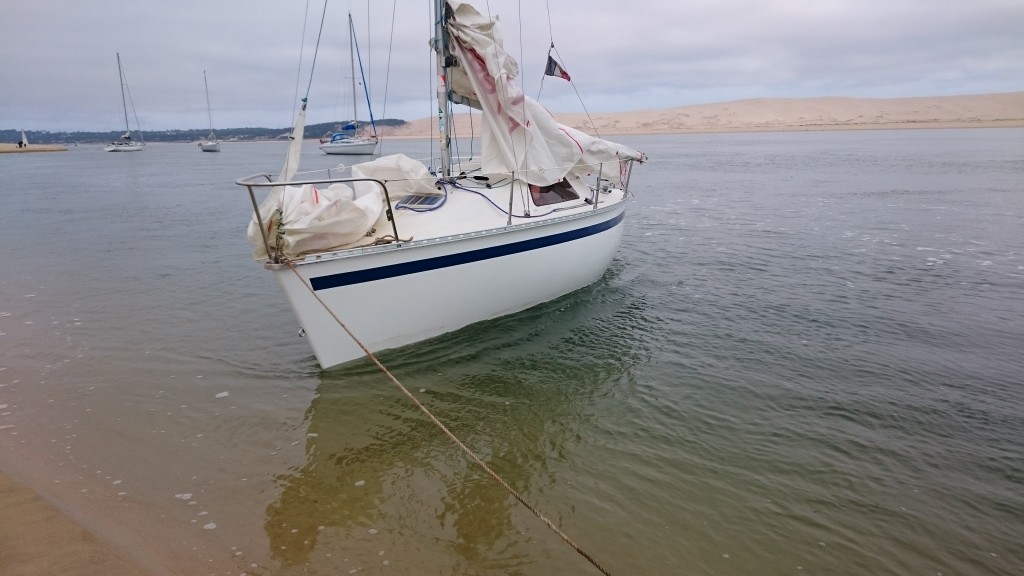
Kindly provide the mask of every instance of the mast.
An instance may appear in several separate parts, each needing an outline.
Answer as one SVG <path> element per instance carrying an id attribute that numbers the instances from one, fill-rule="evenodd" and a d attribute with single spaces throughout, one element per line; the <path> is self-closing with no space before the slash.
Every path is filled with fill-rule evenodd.
<path id="1" fill-rule="evenodd" d="M 212 119 L 212 115 L 209 98 L 207 78 L 206 72 L 204 69 L 204 85 L 206 94 L 206 98 L 208 113 L 208 117 L 211 137 L 213 134 Z"/>
<path id="2" fill-rule="evenodd" d="M 449 66 L 453 61 L 448 48 L 446 0 L 435 0 L 435 29 L 434 48 L 437 55 L 437 69 L 439 75 L 437 89 L 439 129 L 441 141 L 441 166 L 443 178 L 448 179 L 451 175 L 451 153 L 450 149 L 451 129 L 448 114 L 450 110 L 447 81 Z"/>
<path id="3" fill-rule="evenodd" d="M 127 115 L 127 106 L 125 98 L 124 83 L 123 73 L 122 71 L 119 53 L 116 53 L 117 57 L 118 66 L 119 74 L 119 79 L 121 91 L 123 108 L 125 121 L 126 125 L 126 132 L 129 133 L 131 132 Z"/>
<path id="4" fill-rule="evenodd" d="M 353 123 L 356 127 L 358 133 L 357 99 L 357 95 L 355 71 L 355 47 L 354 26 L 350 11 L 348 15 L 349 25 L 350 53 L 350 64 L 352 87 Z"/>
<path id="5" fill-rule="evenodd" d="M 362 82 L 367 105 L 369 119 L 373 133 L 374 138 L 378 137 L 369 92 L 369 87 L 362 63 L 361 59 L 361 55 L 358 44 L 350 14 L 350 33 L 353 37 L 353 44 L 355 51 L 356 60 L 358 61 L 360 78 Z M 355 100 L 355 94 L 352 99 Z M 353 69 L 353 76 L 355 72 Z"/>

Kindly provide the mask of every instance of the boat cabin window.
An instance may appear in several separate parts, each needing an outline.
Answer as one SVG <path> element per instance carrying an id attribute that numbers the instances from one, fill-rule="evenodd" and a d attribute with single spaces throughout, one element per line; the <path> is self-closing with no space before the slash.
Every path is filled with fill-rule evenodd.
<path id="1" fill-rule="evenodd" d="M 548 186 L 530 185 L 530 191 L 534 204 L 538 206 L 542 206 L 580 199 L 578 195 L 566 179 L 564 179 L 556 183 Z"/>

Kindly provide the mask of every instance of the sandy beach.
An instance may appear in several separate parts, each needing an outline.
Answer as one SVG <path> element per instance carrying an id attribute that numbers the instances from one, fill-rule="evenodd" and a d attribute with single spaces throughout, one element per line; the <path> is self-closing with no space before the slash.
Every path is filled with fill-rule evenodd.
<path id="1" fill-rule="evenodd" d="M 561 123 L 592 133 L 594 125 L 602 136 L 621 135 L 789 131 L 921 129 L 938 128 L 1024 127 L 1024 92 L 999 94 L 889 99 L 823 98 L 789 99 L 759 99 L 619 113 L 569 114 L 554 114 Z M 7 576 L 41 576 L 45 575 L 114 576 L 146 574 L 117 545 L 100 539 L 60 510 L 59 503 L 51 503 L 38 494 L 44 492 L 4 475 L 0 469 L 0 509 L 4 512 L 0 526 L 0 574 Z M 385 137 L 406 138 L 430 138 L 434 133 L 430 117 L 385 132 Z M 68 150 L 64 145 L 33 145 L 21 150 L 14 144 L 0 144 L 0 153 L 15 153 Z M 470 135 L 470 117 L 464 114 L 456 117 L 455 128 L 459 135 Z M 480 122 L 477 116 L 471 123 L 478 135 Z"/>
<path id="2" fill-rule="evenodd" d="M 42 152 L 53 152 L 66 151 L 68 150 L 68 146 L 61 144 L 31 144 L 27 147 L 23 148 L 19 148 L 16 144 L 4 143 L 0 143 L 0 153 L 19 153 Z"/>

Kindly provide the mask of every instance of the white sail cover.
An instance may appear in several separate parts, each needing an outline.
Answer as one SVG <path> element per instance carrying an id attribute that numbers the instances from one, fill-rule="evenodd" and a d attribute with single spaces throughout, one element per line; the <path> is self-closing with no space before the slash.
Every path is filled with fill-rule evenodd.
<path id="1" fill-rule="evenodd" d="M 559 182 L 568 175 L 581 176 L 599 174 L 617 185 L 621 184 L 628 160 L 644 161 L 643 154 L 628 147 L 588 135 L 558 123 L 544 107 L 524 94 L 514 81 L 519 69 L 517 61 L 504 50 L 500 23 L 497 17 L 487 18 L 471 5 L 457 0 L 447 0 L 452 14 L 448 22 L 449 48 L 458 60 L 458 66 L 448 69 L 448 85 L 457 99 L 483 111 L 482 145 L 482 167 L 485 172 L 502 173 L 517 172 L 518 176 L 529 183 L 544 186 Z"/>
<path id="2" fill-rule="evenodd" d="M 274 187 L 260 206 L 259 210 L 271 250 L 278 251 L 286 258 L 294 258 L 308 253 L 327 250 L 355 242 L 365 237 L 383 211 L 383 193 L 372 184 L 357 192 L 347 185 L 336 183 L 322 189 L 312 185 Z M 307 105 L 303 103 L 292 131 L 286 161 L 276 181 L 285 183 L 296 176 L 301 154 Z M 255 248 L 254 257 L 259 260 L 268 257 L 255 213 L 247 229 L 247 238 Z"/>
<path id="3" fill-rule="evenodd" d="M 406 196 L 417 194 L 437 194 L 436 177 L 432 176 L 422 162 L 413 159 L 403 154 L 395 154 L 381 157 L 372 161 L 357 164 L 352 167 L 352 177 L 379 180 L 387 186 L 389 199 L 394 203 Z M 358 195 L 362 195 L 375 191 L 379 192 L 380 188 L 377 184 L 370 182 L 355 182 L 354 187 Z"/>
<path id="4" fill-rule="evenodd" d="M 337 248 L 363 239 L 383 212 L 383 194 L 377 189 L 358 196 L 352 188 L 344 184 L 335 183 L 326 188 L 318 188 L 314 185 L 276 187 L 271 195 L 279 203 L 273 207 L 263 206 L 271 209 L 264 221 L 271 250 L 278 251 L 286 258 L 294 258 L 310 253 Z M 247 238 L 256 248 L 253 256 L 259 260 L 268 257 L 258 228 L 250 225 Z"/>

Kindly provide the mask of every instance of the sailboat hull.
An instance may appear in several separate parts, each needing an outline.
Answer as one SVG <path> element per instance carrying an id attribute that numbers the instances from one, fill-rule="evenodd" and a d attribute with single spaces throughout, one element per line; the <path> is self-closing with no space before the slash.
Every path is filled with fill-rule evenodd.
<path id="1" fill-rule="evenodd" d="M 518 225 L 469 235 L 370 248 L 366 252 L 287 264 L 269 264 L 286 295 L 322 368 L 326 368 L 365 356 L 363 351 L 333 317 L 337 316 L 371 352 L 403 346 L 452 331 L 473 323 L 517 312 L 569 293 L 597 281 L 607 269 L 621 239 L 624 201 L 606 208 L 539 223 Z"/>
<path id="2" fill-rule="evenodd" d="M 105 147 L 104 150 L 108 152 L 129 152 L 140 151 L 144 149 L 144 144 L 140 143 L 127 143 L 129 144 L 114 143 Z"/>
<path id="3" fill-rule="evenodd" d="M 349 142 L 337 142 L 333 143 L 329 142 L 320 145 L 320 149 L 326 154 L 339 155 L 373 155 L 377 145 L 377 141 L 351 141 Z"/>
<path id="4" fill-rule="evenodd" d="M 199 142 L 199 148 L 204 152 L 220 152 L 219 142 Z"/>

